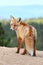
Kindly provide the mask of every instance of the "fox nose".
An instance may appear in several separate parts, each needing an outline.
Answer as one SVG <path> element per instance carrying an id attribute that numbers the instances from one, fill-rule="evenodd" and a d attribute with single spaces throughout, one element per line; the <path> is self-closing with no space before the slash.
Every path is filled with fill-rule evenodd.
<path id="1" fill-rule="evenodd" d="M 11 28 L 10 27 L 10 29 L 11 29 Z"/>

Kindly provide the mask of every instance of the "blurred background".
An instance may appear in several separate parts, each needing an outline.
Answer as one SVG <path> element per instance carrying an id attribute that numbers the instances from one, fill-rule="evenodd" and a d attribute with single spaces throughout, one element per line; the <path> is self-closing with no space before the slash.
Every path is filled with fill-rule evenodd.
<path id="1" fill-rule="evenodd" d="M 21 17 L 22 21 L 28 24 L 30 24 L 34 26 L 37 30 L 38 36 L 36 47 L 38 50 L 43 50 L 43 0 L 21 0 L 23 1 L 18 0 L 14 1 L 15 0 L 10 1 L 12 0 L 1 0 L 0 3 L 0 46 L 11 47 L 17 47 L 17 37 L 15 31 L 10 30 L 10 15 L 14 16 L 16 18 Z M 23 47 L 23 45 L 20 46 Z"/>

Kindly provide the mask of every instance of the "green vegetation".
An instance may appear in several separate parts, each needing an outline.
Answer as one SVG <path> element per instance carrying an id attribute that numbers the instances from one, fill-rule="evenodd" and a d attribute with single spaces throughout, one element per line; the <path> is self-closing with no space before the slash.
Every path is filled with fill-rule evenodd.
<path id="1" fill-rule="evenodd" d="M 0 46 L 12 47 L 16 47 L 17 45 L 17 39 L 15 31 L 10 30 L 10 20 L 0 20 Z M 40 50 L 43 50 L 43 18 L 39 18 L 37 19 L 25 19 L 24 22 L 25 22 L 32 25 L 37 29 L 38 36 L 37 45 L 36 43 L 36 48 Z"/>

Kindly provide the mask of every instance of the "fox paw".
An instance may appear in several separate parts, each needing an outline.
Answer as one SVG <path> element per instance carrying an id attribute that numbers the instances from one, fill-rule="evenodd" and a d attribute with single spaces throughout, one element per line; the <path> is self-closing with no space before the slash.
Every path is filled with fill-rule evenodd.
<path id="1" fill-rule="evenodd" d="M 15 52 L 18 53 L 19 53 L 19 51 Z"/>

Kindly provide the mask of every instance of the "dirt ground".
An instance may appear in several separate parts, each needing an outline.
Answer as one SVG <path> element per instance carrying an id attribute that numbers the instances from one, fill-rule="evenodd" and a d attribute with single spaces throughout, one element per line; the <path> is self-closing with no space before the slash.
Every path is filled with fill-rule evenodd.
<path id="1" fill-rule="evenodd" d="M 21 54 L 23 50 L 24 49 L 21 49 L 19 54 L 16 53 L 17 48 L 10 48 L 4 47 L 0 47 L 0 65 L 43 65 L 43 51 L 37 51 L 37 56 L 35 57 L 31 57 L 31 56 L 27 54 L 25 55 L 21 55 Z"/>

